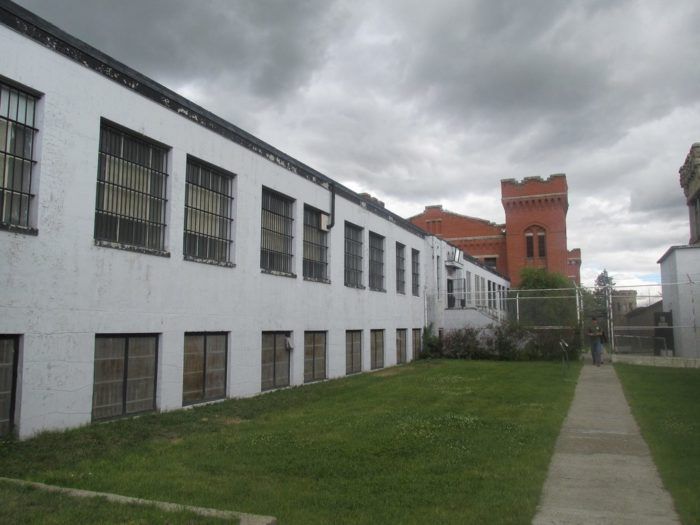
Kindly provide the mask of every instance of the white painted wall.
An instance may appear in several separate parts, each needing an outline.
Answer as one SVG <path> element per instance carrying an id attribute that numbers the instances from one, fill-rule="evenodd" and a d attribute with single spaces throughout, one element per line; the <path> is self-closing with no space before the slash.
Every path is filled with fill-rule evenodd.
<path id="1" fill-rule="evenodd" d="M 505 312 L 499 308 L 505 305 L 496 301 L 496 308 L 490 308 L 487 299 L 488 283 L 490 282 L 505 289 L 510 288 L 510 282 L 506 279 L 495 273 L 462 257 L 460 263 L 456 265 L 451 262 L 454 252 L 459 249 L 440 239 L 431 236 L 427 240 L 426 258 L 429 257 L 426 273 L 426 279 L 428 287 L 426 295 L 427 307 L 427 323 L 433 323 L 436 330 L 442 328 L 447 331 L 469 327 L 481 327 L 496 323 L 505 319 Z M 465 289 L 471 292 L 466 294 L 466 304 L 464 308 L 448 308 L 448 301 L 447 282 L 448 278 L 458 279 L 463 278 L 470 282 Z M 475 283 L 476 279 L 482 279 L 487 284 L 482 298 L 484 302 L 480 302 L 476 293 L 477 288 Z"/>
<path id="2" fill-rule="evenodd" d="M 663 311 L 672 311 L 674 328 L 674 355 L 678 357 L 691 358 L 700 358 L 700 245 L 674 247 L 670 249 L 660 263 L 663 300 Z"/>
<path id="3" fill-rule="evenodd" d="M 291 384 L 303 384 L 303 333 L 308 330 L 327 330 L 327 377 L 345 376 L 345 330 L 363 330 L 363 371 L 370 368 L 370 329 L 385 329 L 385 367 L 396 364 L 395 329 L 408 328 L 407 357 L 413 356 L 411 329 L 425 326 L 426 298 L 436 295 L 435 256 L 446 251 L 446 244 L 433 238 L 425 239 L 339 196 L 336 200 L 335 226 L 329 234 L 330 284 L 306 281 L 302 276 L 303 204 L 330 212 L 330 191 L 226 139 L 7 28 L 0 25 L 0 72 L 6 77 L 44 94 L 38 106 L 34 183 L 37 237 L 0 230 L 0 334 L 20 334 L 19 374 L 15 422 L 20 438 L 45 430 L 73 427 L 91 422 L 95 334 L 158 334 L 157 409 L 168 410 L 182 407 L 183 345 L 185 332 L 225 332 L 229 333 L 228 397 L 247 396 L 261 392 L 261 331 L 292 330 L 295 349 L 292 354 Z M 166 257 L 96 246 L 93 233 L 100 124 L 102 117 L 169 146 L 168 167 Z M 182 260 L 186 156 L 190 154 L 235 174 L 234 267 L 229 268 Z M 295 278 L 270 275 L 260 271 L 261 194 L 263 185 L 295 199 Z M 368 279 L 368 235 L 370 230 L 385 237 L 385 293 L 344 287 L 344 221 L 364 227 L 364 284 Z M 406 245 L 406 294 L 395 293 L 395 242 Z M 419 297 L 411 293 L 411 249 L 421 251 L 421 288 Z"/>

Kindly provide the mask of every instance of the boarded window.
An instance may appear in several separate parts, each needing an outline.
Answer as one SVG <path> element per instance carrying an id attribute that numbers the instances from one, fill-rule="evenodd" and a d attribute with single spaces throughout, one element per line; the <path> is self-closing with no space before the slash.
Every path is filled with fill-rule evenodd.
<path id="1" fill-rule="evenodd" d="M 384 330 L 371 330 L 371 369 L 376 369 L 384 367 Z"/>
<path id="2" fill-rule="evenodd" d="M 309 382 L 326 379 L 326 332 L 319 331 L 317 332 L 305 332 L 304 357 L 304 381 Z"/>
<path id="3" fill-rule="evenodd" d="M 261 254 L 261 269 L 291 274 L 293 270 L 293 210 L 294 200 L 271 190 L 263 188 L 262 197 Z"/>
<path id="4" fill-rule="evenodd" d="M 405 294 L 405 247 L 403 244 L 396 242 L 396 289 L 397 293 Z"/>
<path id="5" fill-rule="evenodd" d="M 165 250 L 165 232 L 167 171 L 167 154 L 168 148 L 103 123 L 101 127 L 97 185 L 95 221 L 95 239 L 158 250 Z"/>
<path id="6" fill-rule="evenodd" d="M 261 389 L 266 390 L 288 386 L 290 383 L 290 355 L 291 347 L 288 347 L 286 332 L 262 332 L 262 348 Z"/>
<path id="7" fill-rule="evenodd" d="M 345 225 L 345 285 L 358 288 L 362 286 L 362 252 L 363 248 L 362 237 L 362 228 L 358 227 L 346 222 Z"/>
<path id="8" fill-rule="evenodd" d="M 397 364 L 401 364 L 406 362 L 407 356 L 406 348 L 407 340 L 407 329 L 396 329 L 396 360 Z"/>
<path id="9" fill-rule="evenodd" d="M 346 374 L 351 374 L 360 372 L 362 369 L 362 331 L 358 330 L 353 330 L 349 331 L 346 331 Z"/>
<path id="10" fill-rule="evenodd" d="M 233 185 L 234 175 L 225 171 L 188 156 L 187 160 L 185 202 L 184 255 L 200 259 L 219 262 L 230 262 L 232 238 L 233 208 Z"/>
<path id="11" fill-rule="evenodd" d="M 383 237 L 370 231 L 369 236 L 369 246 L 370 250 L 369 259 L 369 286 L 371 290 L 384 291 L 384 237 Z"/>
<path id="12" fill-rule="evenodd" d="M 0 437 L 7 436 L 12 432 L 14 420 L 15 399 L 16 391 L 17 367 L 18 346 L 19 340 L 19 336 L 8 336 L 0 335 Z"/>
<path id="13" fill-rule="evenodd" d="M 36 183 L 32 181 L 34 142 L 35 136 L 38 130 L 35 128 L 36 98 L 7 84 L 0 82 L 0 224 L 30 228 L 30 204 L 34 196 L 32 192 Z"/>
<path id="14" fill-rule="evenodd" d="M 92 416 L 94 420 L 105 419 L 154 410 L 155 406 L 157 360 L 157 335 L 142 336 L 98 335 L 95 342 L 95 360 Z"/>
<path id="15" fill-rule="evenodd" d="M 420 328 L 414 328 L 412 331 L 412 344 L 413 358 L 414 360 L 418 358 L 420 354 L 422 349 L 422 345 L 421 330 Z"/>
<path id="16" fill-rule="evenodd" d="M 305 205 L 304 210 L 304 245 L 303 268 L 303 276 L 308 279 L 325 281 L 328 280 L 328 232 L 324 229 L 323 222 L 327 216 L 319 211 Z"/>
<path id="17" fill-rule="evenodd" d="M 227 356 L 227 334 L 221 333 L 191 333 L 185 335 L 183 375 L 183 404 L 190 404 L 204 401 L 224 398 L 226 394 Z"/>

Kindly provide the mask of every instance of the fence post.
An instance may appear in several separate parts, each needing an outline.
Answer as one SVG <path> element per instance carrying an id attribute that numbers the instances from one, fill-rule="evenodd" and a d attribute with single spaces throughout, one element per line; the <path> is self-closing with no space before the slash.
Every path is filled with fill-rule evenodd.
<path id="1" fill-rule="evenodd" d="M 613 316 L 612 293 L 612 288 L 610 285 L 606 285 L 605 291 L 606 303 L 608 332 L 610 343 L 610 351 L 612 355 L 615 351 L 615 346 L 614 327 Z"/>
<path id="2" fill-rule="evenodd" d="M 519 325 L 520 321 L 520 317 L 519 300 L 519 292 L 516 292 L 516 316 L 517 322 Z"/>

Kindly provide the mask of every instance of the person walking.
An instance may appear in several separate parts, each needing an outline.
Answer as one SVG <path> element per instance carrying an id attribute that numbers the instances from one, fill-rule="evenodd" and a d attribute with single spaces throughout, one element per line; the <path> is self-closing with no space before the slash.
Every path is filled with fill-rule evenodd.
<path id="1" fill-rule="evenodd" d="M 588 335 L 590 339 L 591 351 L 593 362 L 593 364 L 599 367 L 602 363 L 602 349 L 603 331 L 598 322 L 596 317 L 592 317 L 588 331 Z"/>

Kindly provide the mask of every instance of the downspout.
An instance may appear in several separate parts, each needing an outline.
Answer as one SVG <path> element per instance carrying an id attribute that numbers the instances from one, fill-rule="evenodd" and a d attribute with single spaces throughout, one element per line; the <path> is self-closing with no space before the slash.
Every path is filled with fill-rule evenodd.
<path id="1" fill-rule="evenodd" d="M 335 200 L 336 194 L 335 183 L 331 182 L 330 183 L 331 200 L 330 213 L 330 220 L 327 226 L 328 230 L 332 229 L 335 223 Z"/>

